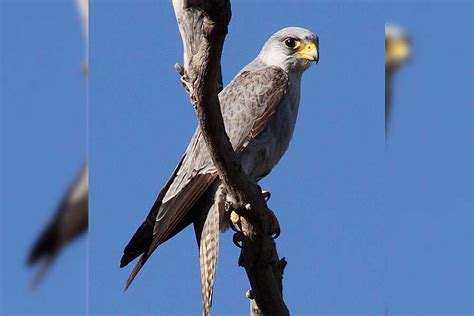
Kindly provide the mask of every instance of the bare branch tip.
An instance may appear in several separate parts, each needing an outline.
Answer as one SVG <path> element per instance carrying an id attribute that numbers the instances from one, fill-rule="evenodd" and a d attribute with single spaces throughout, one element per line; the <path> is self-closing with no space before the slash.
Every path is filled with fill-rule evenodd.
<path id="1" fill-rule="evenodd" d="M 182 76 L 184 76 L 185 71 L 184 66 L 178 63 L 177 62 L 174 66 L 175 70 Z"/>

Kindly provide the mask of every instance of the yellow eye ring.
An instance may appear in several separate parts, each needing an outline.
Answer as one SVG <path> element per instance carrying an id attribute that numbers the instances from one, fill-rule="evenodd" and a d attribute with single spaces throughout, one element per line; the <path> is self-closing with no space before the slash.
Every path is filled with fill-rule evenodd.
<path id="1" fill-rule="evenodd" d="M 295 50 L 301 46 L 301 42 L 294 38 L 290 37 L 283 40 L 283 43 L 287 48 Z"/>

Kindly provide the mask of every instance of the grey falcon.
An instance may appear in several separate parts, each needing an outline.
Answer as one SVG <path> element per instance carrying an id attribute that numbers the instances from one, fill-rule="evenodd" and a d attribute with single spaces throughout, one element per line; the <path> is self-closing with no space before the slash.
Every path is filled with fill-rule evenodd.
<path id="1" fill-rule="evenodd" d="M 277 32 L 269 38 L 256 58 L 241 70 L 219 95 L 221 109 L 227 134 L 241 162 L 243 171 L 253 180 L 257 182 L 270 173 L 288 148 L 295 126 L 300 98 L 300 86 L 302 74 L 311 64 L 319 62 L 318 37 L 308 30 L 297 27 L 288 27 Z M 223 219 L 225 196 L 217 173 L 198 126 L 184 154 L 170 178 L 159 194 L 147 217 L 126 246 L 119 267 L 123 267 L 141 255 L 126 283 L 127 289 L 141 268 L 155 249 L 193 222 L 200 251 L 201 279 L 203 290 L 203 306 L 208 315 L 212 297 L 212 290 L 218 250 L 219 228 L 224 229 L 226 225 Z"/>

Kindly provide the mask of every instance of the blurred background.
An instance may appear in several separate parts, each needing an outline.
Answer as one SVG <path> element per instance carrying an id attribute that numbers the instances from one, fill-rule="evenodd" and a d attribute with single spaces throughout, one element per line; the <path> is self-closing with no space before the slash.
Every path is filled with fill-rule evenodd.
<path id="1" fill-rule="evenodd" d="M 1 5 L 1 34 L 2 148 L 2 221 L 1 232 L 2 266 L 2 302 L 1 315 L 82 315 L 86 313 L 87 289 L 86 240 L 82 238 L 65 249 L 53 263 L 42 282 L 32 289 L 33 278 L 41 271 L 41 263 L 31 268 L 26 268 L 26 262 L 33 245 L 56 214 L 56 209 L 79 172 L 85 160 L 87 139 L 86 86 L 83 67 L 86 61 L 85 39 L 81 17 L 76 1 L 24 1 L 2 0 Z"/>
<path id="2" fill-rule="evenodd" d="M 385 236 L 387 263 L 384 280 L 387 290 L 387 307 L 391 315 L 473 315 L 473 274 L 472 270 L 473 232 L 473 121 L 473 6 L 471 1 L 383 2 L 386 22 L 403 30 L 410 43 L 410 55 L 394 74 L 391 84 L 392 94 L 392 113 L 385 146 L 385 166 L 382 208 L 389 226 Z"/>
<path id="3" fill-rule="evenodd" d="M 285 299 L 294 315 L 473 315 L 473 156 L 473 5 L 471 1 L 268 1 L 233 1 L 233 16 L 223 55 L 223 75 L 225 84 L 256 55 L 266 39 L 276 30 L 292 24 L 309 28 L 320 36 L 321 61 L 304 75 L 298 123 L 288 152 L 262 186 L 273 194 L 269 206 L 276 211 L 283 231 L 277 242 L 279 253 L 290 261 L 285 273 Z M 158 249 L 126 294 L 122 288 L 131 268 L 118 269 L 119 261 L 124 246 L 142 221 L 185 148 L 197 122 L 173 65 L 182 61 L 182 47 L 170 0 L 97 0 L 91 3 L 89 93 L 84 75 L 86 58 L 83 27 L 75 0 L 0 1 L 1 84 L 1 253 L 0 311 L 2 315 L 195 315 L 201 313 L 198 254 L 193 232 L 188 229 Z M 81 238 L 64 249 L 35 291 L 30 286 L 38 269 L 25 267 L 28 254 L 86 159 L 88 146 L 91 172 L 90 204 L 95 211 L 90 219 L 89 239 Z M 237 267 L 238 252 L 228 233 L 222 236 L 213 307 L 214 315 L 240 315 L 248 313 L 248 301 L 243 294 L 249 287 L 242 268 Z M 384 28 L 387 23 L 401 28 L 410 41 L 410 56 L 391 79 L 393 109 L 389 133 L 384 138 Z"/>

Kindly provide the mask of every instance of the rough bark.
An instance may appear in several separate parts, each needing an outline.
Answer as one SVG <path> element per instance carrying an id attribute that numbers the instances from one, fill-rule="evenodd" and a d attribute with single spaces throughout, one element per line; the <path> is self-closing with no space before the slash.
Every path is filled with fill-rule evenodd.
<path id="1" fill-rule="evenodd" d="M 232 198 L 232 207 L 239 216 L 239 225 L 241 232 L 236 233 L 235 240 L 241 243 L 241 255 L 238 263 L 245 268 L 251 287 L 248 296 L 251 300 L 251 314 L 256 315 L 288 315 L 289 313 L 282 296 L 282 279 L 284 267 L 286 263 L 285 259 L 279 260 L 272 234 L 279 230 L 277 221 L 272 211 L 268 208 L 259 186 L 251 181 L 242 170 L 236 155 L 226 134 L 219 103 L 218 94 L 222 86 L 220 62 L 223 46 L 231 15 L 230 0 L 172 0 L 184 46 L 184 66 L 177 66 L 187 91 L 195 108 L 202 133 L 215 166 L 226 189 L 227 196 Z"/>

